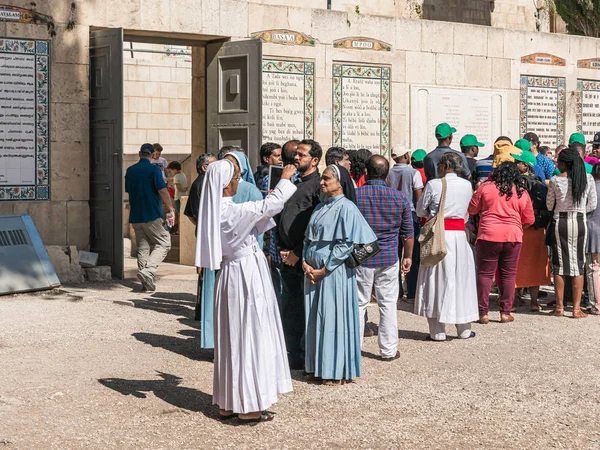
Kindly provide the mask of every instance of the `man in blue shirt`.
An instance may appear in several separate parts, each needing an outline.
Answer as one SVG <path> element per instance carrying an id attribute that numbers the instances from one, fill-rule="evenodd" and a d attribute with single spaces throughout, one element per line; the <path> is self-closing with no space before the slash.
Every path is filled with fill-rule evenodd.
<path id="1" fill-rule="evenodd" d="M 527 140 L 531 145 L 530 152 L 535 156 L 538 163 L 545 175 L 544 180 L 550 180 L 552 177 L 556 166 L 553 160 L 548 157 L 540 153 L 539 153 L 538 149 L 540 145 L 540 141 L 538 135 L 532 132 L 529 132 L 524 135 L 523 139 Z"/>
<path id="2" fill-rule="evenodd" d="M 412 253 L 414 240 L 411 201 L 400 190 L 387 187 L 385 182 L 389 171 L 389 162 L 383 157 L 375 154 L 366 162 L 366 184 L 356 190 L 357 206 L 377 236 L 381 251 L 356 269 L 356 276 L 358 289 L 361 342 L 364 331 L 364 319 L 366 309 L 371 297 L 372 288 L 374 288 L 380 314 L 379 333 L 379 343 L 381 358 L 387 362 L 399 358 L 398 345 L 397 303 L 399 295 L 399 273 L 408 274 L 412 264 Z M 402 239 L 404 257 L 400 265 L 398 254 L 399 239 Z"/>
<path id="3" fill-rule="evenodd" d="M 174 224 L 175 212 L 160 169 L 151 163 L 154 148 L 152 144 L 147 143 L 142 145 L 139 153 L 140 161 L 127 169 L 125 179 L 125 190 L 129 195 L 130 210 L 129 221 L 134 228 L 137 247 L 138 277 L 144 290 L 151 291 L 156 291 L 155 278 L 156 271 L 159 265 L 165 258 L 171 247 L 170 235 L 163 223 L 163 213 L 162 206 L 163 202 L 168 208 L 166 222 L 171 228 Z"/>
<path id="4" fill-rule="evenodd" d="M 463 173 L 461 176 L 468 179 L 471 174 L 467 160 L 464 154 L 455 150 L 450 148 L 453 138 L 453 134 L 457 130 L 446 123 L 441 123 L 436 127 L 435 132 L 436 139 L 438 140 L 438 147 L 425 156 L 424 163 L 425 175 L 428 181 L 437 178 L 437 166 L 442 156 L 446 153 L 454 152 L 461 156 L 463 164 Z"/>
<path id="5" fill-rule="evenodd" d="M 536 164 L 532 168 L 532 172 L 537 176 L 544 182 L 550 179 L 546 175 L 546 171 L 540 164 L 540 159 L 536 158 Z M 514 144 L 515 147 L 522 151 L 527 151 L 533 154 L 531 151 L 532 145 L 528 140 L 524 139 L 518 139 Z M 538 153 L 539 156 L 544 156 L 542 155 Z"/>

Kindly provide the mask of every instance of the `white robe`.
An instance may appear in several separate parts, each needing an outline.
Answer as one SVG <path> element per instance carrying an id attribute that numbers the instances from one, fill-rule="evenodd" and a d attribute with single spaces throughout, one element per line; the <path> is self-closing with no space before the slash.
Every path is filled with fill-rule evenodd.
<path id="1" fill-rule="evenodd" d="M 264 410 L 277 401 L 277 395 L 292 391 L 292 386 L 279 310 L 266 258 L 257 242 L 257 236 L 274 226 L 272 218 L 282 210 L 285 203 L 297 189 L 290 181 L 282 180 L 269 196 L 261 201 L 233 204 L 231 197 L 223 198 L 221 209 L 221 233 L 223 261 L 216 280 L 214 316 L 215 342 L 213 403 L 225 410 L 230 410 L 236 413 L 248 413 Z"/>
<path id="2" fill-rule="evenodd" d="M 442 261 L 433 267 L 420 266 L 418 276 L 414 313 L 446 324 L 463 324 L 478 320 L 479 316 L 478 310 L 475 267 L 472 249 L 469 245 L 464 231 L 445 231 L 445 238 L 448 253 Z M 472 190 L 471 183 L 453 174 L 449 174 L 445 176 L 447 183 L 447 193 L 444 214 L 444 218 L 458 218 L 464 220 L 467 216 L 467 209 L 472 196 Z M 442 185 L 440 178 L 428 181 L 422 196 L 417 205 L 417 216 L 422 217 L 432 217 L 437 214 L 441 197 Z"/>

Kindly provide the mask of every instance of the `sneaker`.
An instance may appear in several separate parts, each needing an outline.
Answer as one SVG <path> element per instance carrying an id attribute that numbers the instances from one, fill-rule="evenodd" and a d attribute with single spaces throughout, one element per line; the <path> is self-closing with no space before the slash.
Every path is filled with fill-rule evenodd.
<path id="1" fill-rule="evenodd" d="M 143 287 L 148 291 L 153 292 L 156 290 L 156 286 L 153 277 L 143 272 L 139 272 L 137 276 L 140 281 L 141 282 Z"/>

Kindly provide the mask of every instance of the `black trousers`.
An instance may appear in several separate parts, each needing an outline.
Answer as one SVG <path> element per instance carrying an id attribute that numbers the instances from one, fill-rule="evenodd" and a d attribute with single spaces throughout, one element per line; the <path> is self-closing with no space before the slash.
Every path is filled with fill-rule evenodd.
<path id="1" fill-rule="evenodd" d="M 294 370 L 299 370 L 303 368 L 305 360 L 303 346 L 302 344 L 305 331 L 304 285 L 304 274 L 301 269 L 301 262 L 299 261 L 297 265 L 293 267 L 282 263 L 281 267 L 282 295 L 281 315 L 284 334 L 287 349 L 290 368 Z"/>

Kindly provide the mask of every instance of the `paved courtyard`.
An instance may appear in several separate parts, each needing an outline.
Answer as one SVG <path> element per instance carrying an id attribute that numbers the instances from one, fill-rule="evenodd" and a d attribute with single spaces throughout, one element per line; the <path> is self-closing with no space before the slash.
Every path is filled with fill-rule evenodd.
<path id="1" fill-rule="evenodd" d="M 399 310 L 401 359 L 390 363 L 377 360 L 377 336 L 368 339 L 364 348 L 363 377 L 344 387 L 316 386 L 302 381 L 300 372 L 294 372 L 294 392 L 281 397 L 272 410 L 278 414 L 273 422 L 250 427 L 217 421 L 217 408 L 211 405 L 212 363 L 199 348 L 198 323 L 192 320 L 196 282 L 193 268 L 163 265 L 157 293 L 147 294 L 133 291 L 136 282 L 112 283 L 63 288 L 59 293 L 0 297 L 0 449 L 193 449 L 218 448 L 384 448 L 435 449 L 458 448 L 582 448 L 600 449 L 600 317 L 582 320 L 548 317 L 547 312 L 532 315 L 523 309 L 512 324 L 500 324 L 497 312 L 488 326 L 475 324 L 476 339 L 439 343 L 425 342 L 426 320 Z M 377 307 L 369 306 L 369 319 L 377 324 Z"/>

